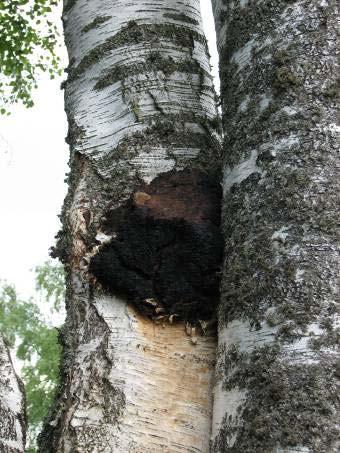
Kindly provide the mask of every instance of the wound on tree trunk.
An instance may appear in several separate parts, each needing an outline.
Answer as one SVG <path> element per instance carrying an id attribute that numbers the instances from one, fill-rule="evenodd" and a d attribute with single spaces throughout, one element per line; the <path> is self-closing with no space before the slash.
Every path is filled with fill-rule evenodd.
<path id="1" fill-rule="evenodd" d="M 219 227 L 220 219 L 221 187 L 203 172 L 197 170 L 167 171 L 149 184 L 139 188 L 124 207 L 107 212 L 103 221 L 102 230 L 109 235 L 115 233 L 110 242 L 103 245 L 92 259 L 90 265 L 90 271 L 106 291 L 125 296 L 143 313 L 151 317 L 158 314 L 175 315 L 190 322 L 211 318 L 214 312 L 219 293 L 219 272 L 221 263 L 223 246 Z"/>

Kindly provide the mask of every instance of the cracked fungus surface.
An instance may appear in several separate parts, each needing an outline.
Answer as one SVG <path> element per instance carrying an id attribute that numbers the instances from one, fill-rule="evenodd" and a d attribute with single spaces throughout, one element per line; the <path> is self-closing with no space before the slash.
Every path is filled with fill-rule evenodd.
<path id="1" fill-rule="evenodd" d="M 185 170 L 178 172 L 169 172 L 158 177 L 150 185 L 146 185 L 134 193 L 127 205 L 122 208 L 108 212 L 103 223 L 103 228 L 106 234 L 115 233 L 115 237 L 108 243 L 102 246 L 99 251 L 91 260 L 90 270 L 104 289 L 125 295 L 141 310 L 152 315 L 145 301 L 156 298 L 167 314 L 175 314 L 187 320 L 204 319 L 210 318 L 214 312 L 219 293 L 219 285 L 218 272 L 221 264 L 223 244 L 219 228 L 221 190 L 219 186 L 202 172 Z"/>

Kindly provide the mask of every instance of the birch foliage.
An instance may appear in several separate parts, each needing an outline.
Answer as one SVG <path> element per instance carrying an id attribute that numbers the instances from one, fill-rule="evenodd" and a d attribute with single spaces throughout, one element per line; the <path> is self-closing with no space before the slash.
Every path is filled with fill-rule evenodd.
<path id="1" fill-rule="evenodd" d="M 60 60 L 57 50 L 59 33 L 52 15 L 58 3 L 58 0 L 0 0 L 0 113 L 9 113 L 10 104 L 21 103 L 26 107 L 33 107 L 32 91 L 37 88 L 38 75 L 46 71 L 53 79 L 57 74 L 61 75 Z"/>

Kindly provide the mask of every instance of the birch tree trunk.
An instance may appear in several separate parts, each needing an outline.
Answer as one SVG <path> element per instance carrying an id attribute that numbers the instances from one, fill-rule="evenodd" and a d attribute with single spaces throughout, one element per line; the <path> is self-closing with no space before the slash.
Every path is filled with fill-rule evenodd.
<path id="1" fill-rule="evenodd" d="M 212 452 L 339 452 L 338 412 L 339 396 L 338 390 L 339 365 L 337 361 L 339 285 L 339 162 L 335 105 L 337 92 L 336 39 L 337 6 L 334 0 L 259 1 L 243 0 L 213 0 L 220 58 L 221 92 L 225 136 L 224 151 L 224 179 L 223 231 L 225 236 L 225 257 L 219 318 L 218 347 L 213 423 Z"/>
<path id="2" fill-rule="evenodd" d="M 0 334 L 0 451 L 3 453 L 22 453 L 25 451 L 26 431 L 26 412 L 23 385 L 15 373 L 8 349 Z"/>
<path id="3" fill-rule="evenodd" d="M 122 297 L 120 285 L 134 282 L 144 290 L 145 276 L 138 268 L 138 247 L 143 248 L 144 237 L 140 238 L 118 263 L 100 257 L 101 251 L 114 254 L 113 248 L 125 248 L 121 234 L 135 234 L 131 225 L 135 210 L 146 211 L 154 199 L 150 191 L 155 190 L 156 207 L 158 199 L 157 185 L 165 174 L 165 185 L 175 191 L 176 184 L 190 188 L 195 175 L 214 174 L 218 171 L 219 144 L 217 114 L 206 41 L 203 35 L 198 0 L 157 0 L 130 2 L 119 0 L 67 0 L 64 5 L 63 21 L 70 63 L 65 92 L 65 107 L 69 120 L 70 172 L 68 178 L 69 190 L 62 213 L 63 228 L 54 254 L 62 259 L 67 269 L 67 319 L 61 335 L 63 347 L 62 383 L 55 407 L 40 437 L 40 452 L 208 452 L 212 407 L 212 382 L 216 343 L 214 330 L 204 321 L 205 335 L 195 338 L 192 325 L 188 324 L 186 333 L 183 319 L 157 305 L 157 301 L 150 296 L 143 301 L 156 321 Z M 172 196 L 164 189 L 171 202 L 162 210 L 161 217 L 180 219 L 188 214 L 190 207 L 177 206 L 176 194 Z M 115 264 L 120 271 L 100 281 L 100 270 L 104 275 Z M 197 173 L 185 173 L 187 168 L 196 169 Z M 89 266 L 98 271 L 95 276 L 89 270 Z M 170 213 L 177 207 L 182 214 Z M 134 289 L 128 288 L 130 297 Z"/>

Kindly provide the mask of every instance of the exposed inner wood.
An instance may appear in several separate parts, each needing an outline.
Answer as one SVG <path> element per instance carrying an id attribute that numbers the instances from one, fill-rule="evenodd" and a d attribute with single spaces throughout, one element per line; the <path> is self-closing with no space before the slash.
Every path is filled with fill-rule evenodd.
<path id="1" fill-rule="evenodd" d="M 183 323 L 176 323 L 172 325 L 168 323 L 158 324 L 140 315 L 131 305 L 124 309 L 128 316 L 130 327 L 122 338 L 120 330 L 125 331 L 124 321 L 117 319 L 117 311 L 111 321 L 111 326 L 116 323 L 116 328 L 111 331 L 118 344 L 115 366 L 111 371 L 110 377 L 114 383 L 124 377 L 124 390 L 126 405 L 119 424 L 120 440 L 126 440 L 130 452 L 209 452 L 209 437 L 211 430 L 212 408 L 212 393 L 216 346 L 216 334 L 213 326 L 207 329 L 206 335 L 197 337 L 197 344 L 193 344 L 192 337 L 187 334 Z M 106 320 L 110 326 L 110 320 Z M 117 327 L 120 322 L 121 328 Z"/>

